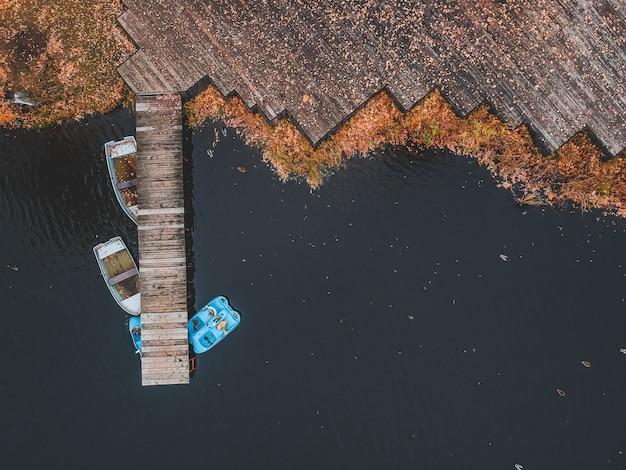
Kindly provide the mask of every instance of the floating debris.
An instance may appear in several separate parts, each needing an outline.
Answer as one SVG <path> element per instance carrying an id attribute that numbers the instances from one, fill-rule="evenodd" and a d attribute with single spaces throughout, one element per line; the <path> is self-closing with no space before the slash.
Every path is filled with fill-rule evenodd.
<path id="1" fill-rule="evenodd" d="M 211 158 L 213 158 L 214 154 L 214 151 L 210 149 L 207 149 L 207 155 Z"/>
<path id="2" fill-rule="evenodd" d="M 227 129 L 225 128 L 224 127 L 221 131 L 223 136 L 227 136 Z"/>
<path id="3" fill-rule="evenodd" d="M 42 104 L 36 101 L 35 101 L 30 93 L 26 92 L 14 91 L 16 92 L 11 92 L 7 93 L 6 98 L 5 96 L 6 101 L 22 105 L 32 106 L 36 106 Z"/>
<path id="4" fill-rule="evenodd" d="M 242 173 L 246 173 L 247 169 L 244 167 L 237 167 L 237 170 Z"/>
<path id="5" fill-rule="evenodd" d="M 559 396 L 564 397 L 566 394 L 566 392 L 561 389 L 557 388 L 556 391 Z"/>
<path id="6" fill-rule="evenodd" d="M 523 466 L 519 464 L 516 464 L 514 465 L 516 470 L 523 470 Z"/>
<path id="7" fill-rule="evenodd" d="M 412 315 L 408 315 L 408 319 L 410 320 L 414 320 L 414 316 Z"/>
<path id="8" fill-rule="evenodd" d="M 584 367 L 589 368 L 591 367 L 591 363 L 588 361 L 583 360 L 582 362 L 581 362 Z"/>
<path id="9" fill-rule="evenodd" d="M 620 352 L 623 354 L 626 354 L 626 348 L 622 348 L 621 350 L 620 348 Z"/>
<path id="10" fill-rule="evenodd" d="M 507 255 L 501 254 L 499 256 L 501 260 L 506 262 L 510 261 L 509 257 Z"/>
<path id="11" fill-rule="evenodd" d="M 17 265 L 13 264 L 7 264 L 7 267 L 14 271 L 18 271 L 19 267 Z"/>

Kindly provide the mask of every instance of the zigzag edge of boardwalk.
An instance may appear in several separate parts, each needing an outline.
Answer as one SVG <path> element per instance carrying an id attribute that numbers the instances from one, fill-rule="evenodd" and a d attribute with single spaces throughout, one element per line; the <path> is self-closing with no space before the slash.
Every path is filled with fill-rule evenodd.
<path id="1" fill-rule="evenodd" d="M 189 382 L 189 352 L 187 328 L 187 288 L 184 219 L 184 200 L 182 146 L 182 104 L 180 95 L 164 94 L 160 95 L 137 95 L 136 108 L 137 130 L 136 134 L 137 148 L 139 267 L 141 279 L 142 313 L 142 357 L 141 364 L 142 386 L 158 385 L 184 384 Z"/>
<path id="2" fill-rule="evenodd" d="M 272 122 L 286 114 L 293 118 L 312 143 L 317 144 L 383 88 L 405 109 L 409 109 L 437 87 L 459 114 L 465 116 L 482 103 L 487 103 L 504 120 L 516 126 L 526 122 L 533 131 L 536 143 L 552 153 L 582 130 L 590 130 L 612 156 L 626 148 L 626 102 L 623 97 L 626 67 L 626 11 L 623 0 L 521 0 L 513 2 L 478 1 L 418 0 L 383 2 L 308 0 L 249 2 L 242 0 L 223 1 L 124 0 L 127 8 L 118 21 L 140 49 L 118 68 L 120 74 L 135 93 L 186 92 L 207 77 L 226 96 L 236 92 L 250 109 L 257 109 Z"/>

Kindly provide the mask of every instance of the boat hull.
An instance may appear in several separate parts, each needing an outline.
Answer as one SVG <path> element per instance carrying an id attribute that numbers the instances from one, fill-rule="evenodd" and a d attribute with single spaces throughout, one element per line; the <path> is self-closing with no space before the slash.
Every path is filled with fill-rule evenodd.
<path id="1" fill-rule="evenodd" d="M 128 327 L 129 325 L 129 332 L 131 336 L 132 341 L 135 348 L 135 352 L 140 355 L 142 354 L 141 324 L 140 316 L 134 316 L 129 318 Z"/>
<path id="2" fill-rule="evenodd" d="M 136 152 L 137 148 L 136 141 L 133 136 L 128 136 L 120 141 L 110 141 L 104 144 L 108 171 L 113 189 L 119 204 L 130 219 L 136 224 L 138 223 L 137 217 L 138 213 L 137 196 L 137 178 L 136 174 L 137 160 Z"/>
<path id="3" fill-rule="evenodd" d="M 203 307 L 189 320 L 188 325 L 189 341 L 192 346 L 195 353 L 198 354 L 205 352 L 214 347 L 239 325 L 241 318 L 238 312 L 232 309 L 226 298 L 222 296 L 218 296 L 212 300 Z"/>
<path id="4" fill-rule="evenodd" d="M 106 242 L 96 245 L 93 249 L 99 267 L 104 280 L 112 296 L 121 308 L 128 313 L 132 315 L 140 315 L 141 306 L 139 276 L 139 271 L 131 254 L 120 236 L 113 238 Z"/>

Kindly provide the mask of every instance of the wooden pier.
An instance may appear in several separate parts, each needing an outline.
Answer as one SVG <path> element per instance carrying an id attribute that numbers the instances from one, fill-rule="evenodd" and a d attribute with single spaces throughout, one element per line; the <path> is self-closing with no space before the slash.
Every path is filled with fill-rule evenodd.
<path id="1" fill-rule="evenodd" d="M 238 93 L 249 107 L 261 110 L 272 122 L 286 113 L 293 117 L 312 142 L 317 143 L 383 87 L 407 110 L 437 86 L 460 114 L 467 114 L 482 102 L 488 102 L 503 119 L 515 124 L 528 123 L 539 143 L 553 152 L 583 128 L 591 129 L 610 152 L 616 154 L 626 146 L 626 7 L 624 0 L 394 0 L 390 1 L 268 0 L 123 0 L 128 9 L 120 16 L 120 23 L 140 49 L 118 68 L 121 75 L 136 93 L 184 92 L 207 75 L 223 94 Z"/>
<path id="2" fill-rule="evenodd" d="M 182 134 L 182 108 L 180 95 L 138 95 L 136 103 L 136 129 L 137 151 L 139 264 L 141 284 L 142 361 L 142 385 L 184 384 L 189 382 L 189 348 L 187 326 L 188 319 L 184 213 Z"/>

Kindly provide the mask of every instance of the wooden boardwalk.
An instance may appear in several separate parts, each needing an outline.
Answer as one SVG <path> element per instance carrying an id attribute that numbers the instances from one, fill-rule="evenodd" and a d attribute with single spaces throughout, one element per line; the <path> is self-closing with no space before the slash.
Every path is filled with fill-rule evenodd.
<path id="1" fill-rule="evenodd" d="M 180 95 L 162 95 L 150 96 L 138 95 L 136 103 L 137 146 L 139 267 L 141 281 L 142 363 L 142 385 L 180 384 L 189 382 L 189 359 L 186 264 L 184 218 L 182 143 L 182 108 Z"/>
<path id="2" fill-rule="evenodd" d="M 207 75 L 223 94 L 238 93 L 249 107 L 261 110 L 271 121 L 288 112 L 315 144 L 380 90 L 386 87 L 406 110 L 437 86 L 461 114 L 466 114 L 483 102 L 489 102 L 502 118 L 515 124 L 527 123 L 547 150 L 555 150 L 583 128 L 590 128 L 611 153 L 616 154 L 626 146 L 626 0 L 390 0 L 264 0 L 123 0 L 128 8 L 119 19 L 140 50 L 118 68 L 121 75 L 136 93 L 184 92 Z"/>

